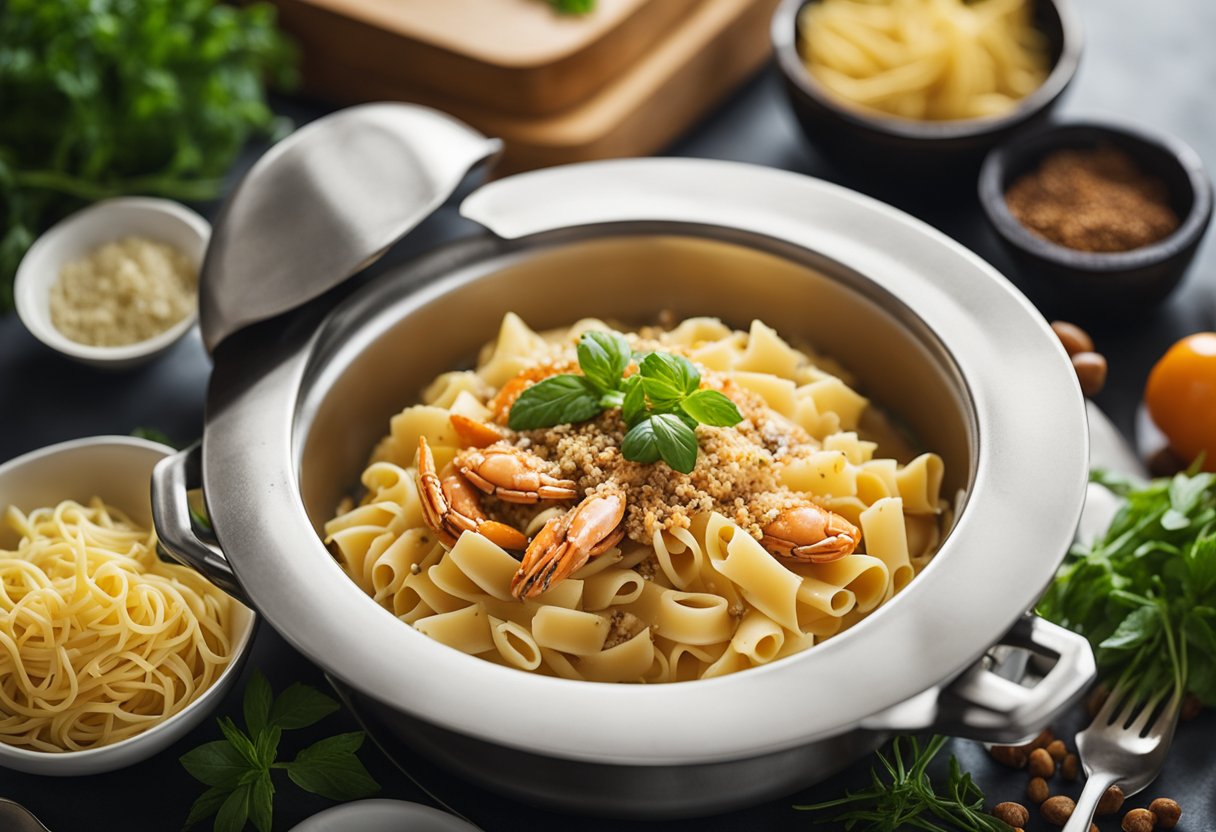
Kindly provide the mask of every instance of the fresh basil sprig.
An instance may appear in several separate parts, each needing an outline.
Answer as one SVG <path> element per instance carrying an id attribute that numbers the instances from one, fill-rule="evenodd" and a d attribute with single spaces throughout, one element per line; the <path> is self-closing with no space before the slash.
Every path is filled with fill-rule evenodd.
<path id="1" fill-rule="evenodd" d="M 347 733 L 324 739 L 304 749 L 290 762 L 277 762 L 278 746 L 283 731 L 308 727 L 339 709 L 337 701 L 306 685 L 295 683 L 274 699 L 268 680 L 256 670 L 245 688 L 243 710 L 246 729 L 242 730 L 227 716 L 217 720 L 225 738 L 202 745 L 179 758 L 183 766 L 196 779 L 210 787 L 195 801 L 185 822 L 187 828 L 215 814 L 214 832 L 241 832 L 249 821 L 260 832 L 271 832 L 275 787 L 270 773 L 274 770 L 285 770 L 289 779 L 302 789 L 335 800 L 351 800 L 372 795 L 380 788 L 356 756 L 365 736 L 362 732 Z"/>
<path id="2" fill-rule="evenodd" d="M 624 373 L 634 361 L 627 339 L 615 332 L 589 331 L 582 335 L 577 349 L 581 374 L 559 374 L 545 379 L 525 389 L 511 409 L 507 423 L 512 430 L 528 430 L 590 420 L 606 409 L 619 408 L 629 429 L 620 448 L 625 459 L 646 464 L 662 460 L 677 472 L 690 473 L 695 466 L 698 449 L 695 427 L 699 424 L 729 428 L 743 420 L 736 404 L 718 390 L 700 389 L 701 376 L 695 365 L 681 356 L 656 351 L 638 357 L 638 372 L 625 378 Z"/>

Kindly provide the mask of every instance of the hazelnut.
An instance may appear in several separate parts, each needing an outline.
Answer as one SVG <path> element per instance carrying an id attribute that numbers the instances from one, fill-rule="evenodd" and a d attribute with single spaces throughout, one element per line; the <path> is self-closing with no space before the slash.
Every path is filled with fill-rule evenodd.
<path id="1" fill-rule="evenodd" d="M 1058 762 L 1062 762 L 1065 758 L 1067 754 L 1067 750 L 1063 741 L 1058 739 L 1053 741 L 1046 746 L 1047 751 L 1054 761 Z"/>
<path id="2" fill-rule="evenodd" d="M 1120 810 L 1124 802 L 1124 795 L 1120 787 L 1114 785 L 1107 790 L 1099 801 L 1094 814 L 1101 816 L 1115 814 Z"/>
<path id="3" fill-rule="evenodd" d="M 1049 728 L 1042 731 L 1036 738 L 1025 746 L 1028 752 L 1032 751 L 1037 748 L 1045 747 L 1052 742 L 1055 738 L 1053 731 Z"/>
<path id="4" fill-rule="evenodd" d="M 1028 761 L 1028 769 L 1031 776 L 1048 778 L 1054 775 L 1056 764 L 1049 753 L 1043 748 L 1036 748 L 1030 755 Z"/>
<path id="5" fill-rule="evenodd" d="M 1153 832 L 1156 819 L 1153 812 L 1147 809 L 1137 808 L 1129 811 L 1122 820 L 1121 827 L 1124 832 Z"/>
<path id="6" fill-rule="evenodd" d="M 1071 798 L 1061 795 L 1048 798 L 1040 808 L 1041 814 L 1047 823 L 1058 826 L 1063 826 L 1069 819 L 1075 809 L 1075 803 Z"/>
<path id="7" fill-rule="evenodd" d="M 1036 805 L 1041 804 L 1050 796 L 1049 788 L 1045 779 L 1041 777 L 1032 777 L 1028 783 L 1026 793 L 1029 800 Z"/>
<path id="8" fill-rule="evenodd" d="M 1203 703 L 1195 694 L 1189 693 L 1184 699 L 1181 706 L 1180 715 L 1180 719 L 1184 721 L 1190 721 L 1197 717 L 1203 709 Z"/>
<path id="9" fill-rule="evenodd" d="M 1029 811 L 1022 805 L 1015 802 L 1004 802 L 995 806 L 992 811 L 993 816 L 1012 827 L 1024 827 L 1029 821 Z"/>
<path id="10" fill-rule="evenodd" d="M 1172 799 L 1158 798 L 1152 801 L 1149 806 L 1149 811 L 1155 815 L 1158 827 L 1165 829 L 1173 829 L 1179 821 L 1182 811 L 1178 803 Z"/>
<path id="11" fill-rule="evenodd" d="M 1076 325 L 1065 321 L 1053 321 L 1050 326 L 1070 356 L 1079 352 L 1093 351 L 1095 345 L 1088 333 Z"/>
<path id="12" fill-rule="evenodd" d="M 1081 352 L 1072 356 L 1071 360 L 1083 393 L 1087 397 L 1091 397 L 1099 393 L 1105 384 L 1107 373 L 1107 361 L 1102 355 L 1092 352 Z"/>
<path id="13" fill-rule="evenodd" d="M 1020 746 L 993 745 L 988 749 L 991 757 L 1000 764 L 1013 768 L 1023 768 L 1027 765 L 1028 752 Z"/>
<path id="14" fill-rule="evenodd" d="M 1076 754 L 1067 754 L 1061 764 L 1060 771 L 1062 777 L 1069 781 L 1075 781 L 1079 773 L 1079 760 Z"/>

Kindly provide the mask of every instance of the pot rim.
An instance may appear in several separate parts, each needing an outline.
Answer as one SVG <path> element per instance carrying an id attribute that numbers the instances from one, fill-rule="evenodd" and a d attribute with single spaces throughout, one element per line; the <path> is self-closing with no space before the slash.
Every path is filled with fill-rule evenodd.
<path id="1" fill-rule="evenodd" d="M 904 591 L 861 624 L 821 645 L 767 666 L 716 679 L 652 686 L 616 685 L 549 678 L 498 666 L 441 645 L 401 622 L 365 595 L 326 551 L 302 506 L 298 478 L 300 408 L 308 387 L 325 381 L 311 361 L 323 330 L 268 365 L 254 386 L 247 382 L 257 362 L 220 353 L 209 401 L 215 406 L 218 388 L 244 387 L 210 410 L 203 448 L 203 482 L 213 523 L 238 578 L 263 615 L 307 657 L 365 694 L 435 724 L 499 744 L 567 759 L 646 765 L 705 763 L 764 754 L 848 730 L 870 716 L 954 677 L 996 641 L 1044 589 L 1072 539 L 1084 497 L 1089 448 L 1083 399 L 1066 355 L 1041 316 L 998 272 L 961 246 L 903 212 L 845 189 L 804 176 L 741 164 L 699 160 L 644 159 L 581 164 L 514 176 L 483 187 L 464 201 L 462 213 L 510 241 L 508 246 L 465 246 L 473 261 L 461 261 L 459 244 L 365 286 L 337 308 L 326 323 L 342 322 L 388 280 L 412 280 L 429 269 L 448 272 L 392 306 L 393 320 L 442 293 L 459 289 L 554 238 L 614 233 L 622 222 L 643 222 L 657 229 L 700 227 L 750 236 L 756 245 L 833 261 L 894 295 L 932 330 L 953 359 L 970 397 L 978 427 L 973 482 L 967 505 L 934 561 L 951 568 L 928 568 Z M 1009 530 L 1022 528 L 1034 537 L 1025 543 Z M 1043 465 L 1026 465 L 1028 448 Z"/>

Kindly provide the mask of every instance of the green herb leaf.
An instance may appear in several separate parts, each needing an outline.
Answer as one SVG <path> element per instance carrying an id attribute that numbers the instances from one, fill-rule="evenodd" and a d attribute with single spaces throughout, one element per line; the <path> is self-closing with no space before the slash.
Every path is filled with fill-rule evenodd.
<path id="1" fill-rule="evenodd" d="M 296 682 L 287 688 L 274 702 L 270 712 L 268 724 L 286 730 L 305 728 L 340 709 L 338 702 L 313 688 Z"/>
<path id="2" fill-rule="evenodd" d="M 215 814 L 226 800 L 232 790 L 215 787 L 211 787 L 199 796 L 193 804 L 184 824 L 187 828 Z"/>
<path id="3" fill-rule="evenodd" d="M 549 5 L 556 11 L 562 14 L 579 15 L 588 13 L 594 8 L 595 0 L 548 0 Z"/>
<path id="4" fill-rule="evenodd" d="M 639 366 L 639 371 L 643 378 L 643 384 L 647 396 L 653 406 L 660 409 L 673 406 L 685 397 L 697 391 L 700 383 L 700 374 L 696 367 L 684 357 L 662 352 L 652 352 L 644 357 Z"/>
<path id="5" fill-rule="evenodd" d="M 219 808 L 214 825 L 215 832 L 242 832 L 249 814 L 249 804 L 252 788 L 248 783 L 238 787 L 229 793 L 223 804 Z"/>
<path id="6" fill-rule="evenodd" d="M 658 450 L 663 460 L 674 470 L 687 474 L 691 472 L 695 466 L 698 453 L 697 437 L 693 429 L 676 416 L 669 414 L 657 414 L 649 417 Z"/>
<path id="7" fill-rule="evenodd" d="M 250 767 L 249 762 L 242 753 L 225 740 L 221 740 L 203 744 L 181 756 L 180 762 L 194 778 L 209 786 L 229 790 L 237 786 L 241 777 Z"/>
<path id="8" fill-rule="evenodd" d="M 319 742 L 300 752 L 296 759 L 287 765 L 288 775 L 294 783 L 308 791 L 336 800 L 350 800 L 366 797 L 377 792 L 379 787 L 353 752 L 362 744 L 363 736 L 361 732 L 336 736 Z"/>
<path id="9" fill-rule="evenodd" d="M 731 427 L 741 422 L 743 418 L 734 402 L 719 391 L 706 389 L 696 391 L 681 401 L 680 408 L 687 414 L 701 424 L 722 427 Z"/>
<path id="10" fill-rule="evenodd" d="M 155 428 L 149 427 L 136 427 L 129 433 L 132 437 L 144 439 L 174 448 L 180 447 L 165 433 Z"/>
<path id="11" fill-rule="evenodd" d="M 1161 619 L 1154 606 L 1140 606 L 1122 619 L 1114 633 L 1100 643 L 1099 647 L 1108 650 L 1132 650 L 1159 633 L 1161 626 Z"/>
<path id="12" fill-rule="evenodd" d="M 645 414 L 646 405 L 644 388 L 642 387 L 640 374 L 634 374 L 624 381 L 626 391 L 622 404 L 622 417 L 628 427 L 633 428 Z"/>
<path id="13" fill-rule="evenodd" d="M 259 763 L 257 752 L 252 741 L 244 732 L 237 728 L 231 719 L 227 717 L 222 717 L 217 720 L 221 730 L 231 746 L 236 749 L 249 766 L 257 767 Z"/>
<path id="14" fill-rule="evenodd" d="M 628 430 L 622 441 L 621 452 L 625 460 L 646 464 L 657 462 L 661 456 L 651 417 L 646 417 L 637 422 L 633 427 Z"/>
<path id="15" fill-rule="evenodd" d="M 619 332 L 589 331 L 582 334 L 577 349 L 579 364 L 586 378 L 603 392 L 616 390 L 623 374 L 631 360 L 631 351 L 627 340 Z"/>
<path id="16" fill-rule="evenodd" d="M 585 377 L 571 374 L 562 374 L 547 378 L 527 388 L 516 400 L 509 414 L 508 425 L 513 430 L 528 430 L 584 421 L 597 415 L 602 411 L 597 390 Z"/>
<path id="17" fill-rule="evenodd" d="M 282 730 L 279 726 L 275 725 L 266 728 L 258 734 L 255 740 L 255 750 L 259 764 L 263 769 L 271 766 L 277 757 L 279 743 L 281 739 Z"/>
<path id="18" fill-rule="evenodd" d="M 271 832 L 272 828 L 274 787 L 269 771 L 264 771 L 252 785 L 249 800 L 249 819 L 259 832 Z"/>
<path id="19" fill-rule="evenodd" d="M 263 731 L 267 724 L 273 699 L 273 695 L 269 682 L 260 671 L 255 669 L 247 682 L 243 699 L 243 714 L 246 726 L 252 735 L 256 736 Z"/>

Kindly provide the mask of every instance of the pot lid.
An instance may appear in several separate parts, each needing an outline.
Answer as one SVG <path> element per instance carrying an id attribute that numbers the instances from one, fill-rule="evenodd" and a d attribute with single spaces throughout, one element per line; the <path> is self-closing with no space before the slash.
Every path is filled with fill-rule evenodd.
<path id="1" fill-rule="evenodd" d="M 501 142 L 484 136 L 447 115 L 425 107 L 396 103 L 376 103 L 349 108 L 317 120 L 286 137 L 259 159 L 235 189 L 216 220 L 200 276 L 200 323 L 204 343 L 210 352 L 235 331 L 293 309 L 329 290 L 369 265 L 448 199 L 471 168 L 501 151 Z"/>

